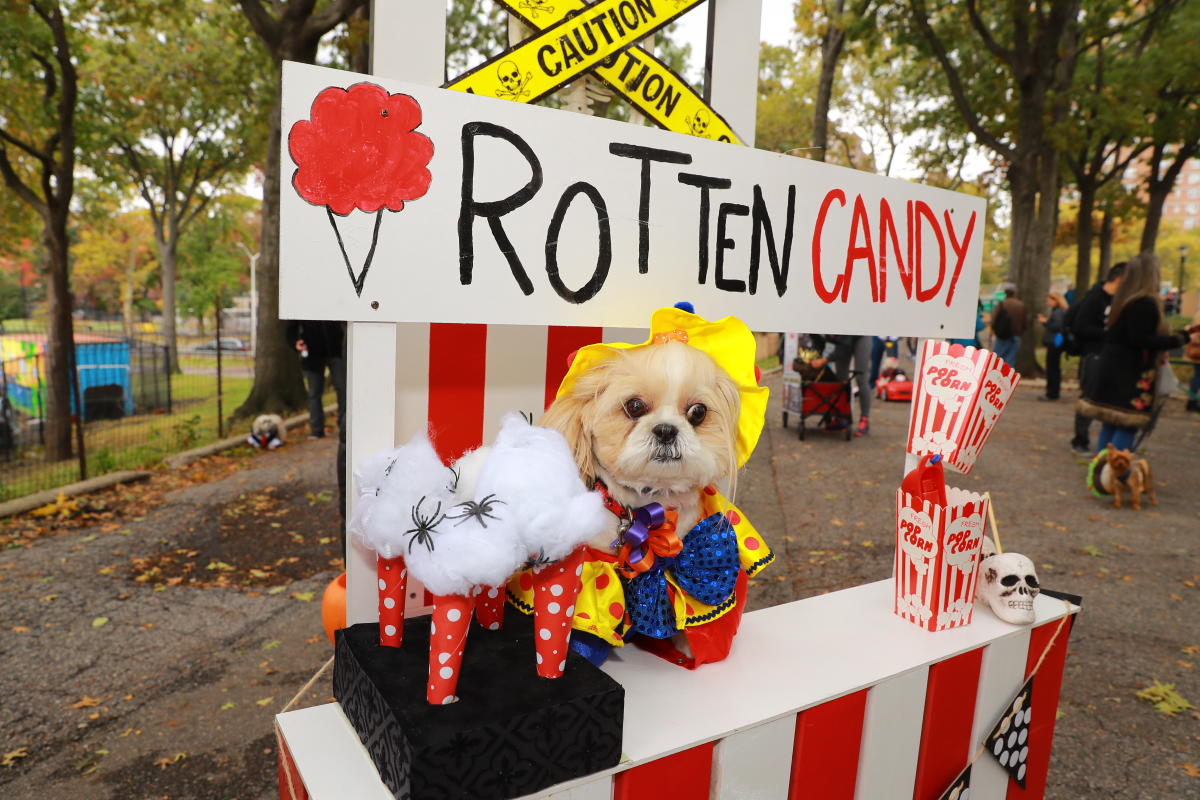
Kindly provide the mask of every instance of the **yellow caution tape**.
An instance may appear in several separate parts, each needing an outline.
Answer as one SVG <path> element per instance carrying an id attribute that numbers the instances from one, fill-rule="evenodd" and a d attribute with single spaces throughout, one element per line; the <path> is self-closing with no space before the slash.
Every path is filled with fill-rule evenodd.
<path id="1" fill-rule="evenodd" d="M 539 33 L 448 83 L 445 88 L 531 103 L 590 71 L 650 119 L 667 130 L 722 141 L 742 143 L 725 120 L 709 106 L 680 76 L 651 54 L 634 44 L 705 0 L 605 0 L 590 6 L 582 0 L 498 0 L 502 5 Z"/>

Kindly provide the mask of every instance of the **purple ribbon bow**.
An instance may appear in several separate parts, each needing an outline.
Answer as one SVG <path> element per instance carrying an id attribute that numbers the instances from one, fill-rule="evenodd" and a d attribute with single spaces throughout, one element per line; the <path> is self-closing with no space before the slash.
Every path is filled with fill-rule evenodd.
<path id="1" fill-rule="evenodd" d="M 666 512 L 664 507 L 655 501 L 635 510 L 633 521 L 623 535 L 623 541 L 630 546 L 628 563 L 632 565 L 641 561 L 645 554 L 643 548 L 649 536 L 649 531 L 662 525 L 666 519 Z"/>

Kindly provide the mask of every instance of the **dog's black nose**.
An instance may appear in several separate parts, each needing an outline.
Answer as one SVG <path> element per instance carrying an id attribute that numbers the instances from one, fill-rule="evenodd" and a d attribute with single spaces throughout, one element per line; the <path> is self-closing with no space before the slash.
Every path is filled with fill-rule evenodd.
<path id="1" fill-rule="evenodd" d="M 674 442 L 678 434 L 678 430 L 675 426 L 664 423 L 660 423 L 652 428 L 652 433 L 660 443 L 665 445 Z"/>

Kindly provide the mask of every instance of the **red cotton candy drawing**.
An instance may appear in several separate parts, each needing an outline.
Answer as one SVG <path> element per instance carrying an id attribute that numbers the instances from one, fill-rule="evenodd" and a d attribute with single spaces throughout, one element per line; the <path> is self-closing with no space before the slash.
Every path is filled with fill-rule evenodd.
<path id="1" fill-rule="evenodd" d="M 399 93 L 390 93 L 376 84 L 360 83 L 347 88 L 329 87 L 320 92 L 311 104 L 310 119 L 298 121 L 291 127 L 288 139 L 289 154 L 298 167 L 292 177 L 292 185 L 301 198 L 314 205 L 325 207 L 355 292 L 360 296 L 375 252 L 383 209 L 399 213 L 407 202 L 423 197 L 432 181 L 428 165 L 435 151 L 431 139 L 416 130 L 422 121 L 421 108 L 413 97 Z M 355 210 L 376 214 L 369 251 L 357 276 L 334 216 L 345 217 Z"/>

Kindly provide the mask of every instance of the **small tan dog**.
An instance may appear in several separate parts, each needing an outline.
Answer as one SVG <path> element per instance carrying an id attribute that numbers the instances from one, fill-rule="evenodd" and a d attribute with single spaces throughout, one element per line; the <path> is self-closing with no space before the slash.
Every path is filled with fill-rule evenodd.
<path id="1" fill-rule="evenodd" d="M 1134 458 L 1130 450 L 1116 450 L 1110 442 L 1107 448 L 1107 459 L 1100 472 L 1100 484 L 1104 492 L 1114 495 L 1113 506 L 1119 508 L 1122 504 L 1122 494 L 1127 490 L 1130 494 L 1130 504 L 1134 510 L 1140 510 L 1142 493 L 1146 494 L 1151 504 L 1157 505 L 1150 466 L 1144 458 Z"/>

